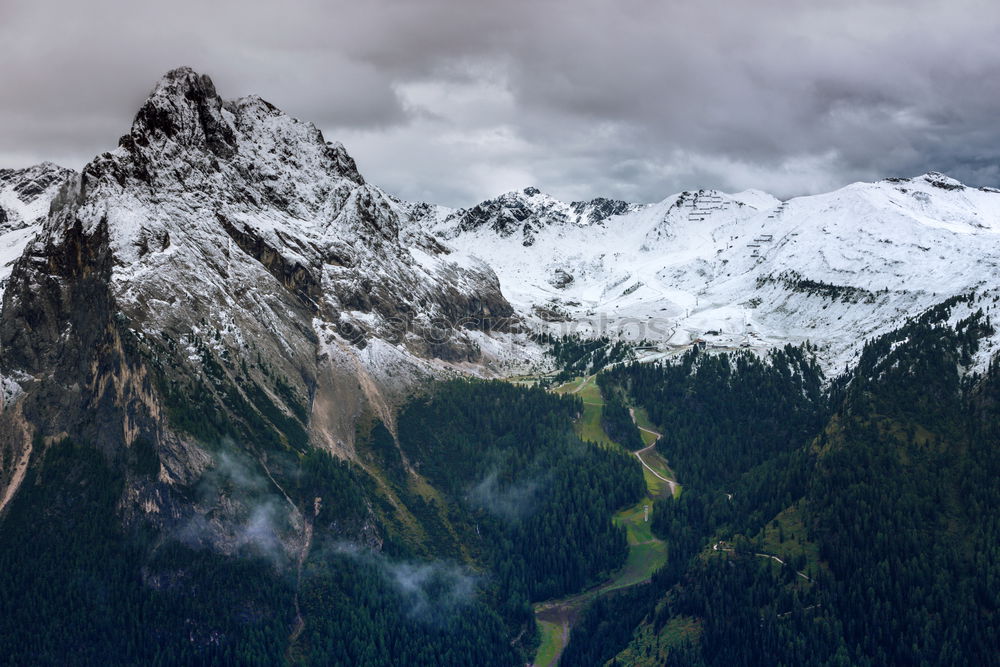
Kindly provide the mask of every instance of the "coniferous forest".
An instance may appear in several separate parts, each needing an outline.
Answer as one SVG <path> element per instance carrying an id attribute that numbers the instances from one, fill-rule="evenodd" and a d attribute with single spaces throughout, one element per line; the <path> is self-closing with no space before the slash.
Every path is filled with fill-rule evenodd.
<path id="1" fill-rule="evenodd" d="M 138 527 L 124 528 L 115 508 L 126 475 L 136 474 L 135 466 L 119 469 L 86 443 L 61 442 L 48 448 L 44 462 L 3 519 L 0 562 L 0 643 L 6 664 L 106 664 L 511 665 L 530 659 L 537 636 L 530 603 L 582 589 L 599 581 L 625 562 L 625 530 L 612 525 L 611 513 L 641 497 L 644 487 L 638 464 L 622 453 L 585 444 L 573 433 L 572 422 L 581 409 L 580 400 L 500 383 L 454 381 L 437 386 L 399 413 L 399 445 L 377 420 L 358 438 L 365 451 L 365 466 L 340 461 L 316 451 L 285 462 L 288 499 L 305 508 L 321 497 L 312 546 L 298 576 L 292 563 L 251 545 L 227 557 L 190 542 L 182 531 L 164 535 Z M 382 544 L 364 543 L 377 533 Z"/>
<path id="2" fill-rule="evenodd" d="M 652 508 L 652 530 L 669 545 L 667 562 L 648 581 L 595 597 L 576 620 L 561 665 L 989 665 L 1000 657 L 1000 364 L 970 372 L 980 337 L 993 329 L 981 313 L 955 320 L 953 299 L 866 345 L 856 367 L 836 378 L 825 377 L 807 345 L 758 354 L 688 352 L 669 364 L 616 364 L 598 377 L 605 403 L 601 426 L 623 449 L 585 443 L 573 429 L 583 410 L 581 398 L 501 382 L 451 381 L 435 384 L 403 406 L 391 428 L 370 414 L 358 425 L 358 461 L 349 463 L 319 451 L 276 453 L 259 477 L 258 495 L 311 510 L 312 544 L 298 564 L 283 550 L 263 550 L 252 541 L 225 554 L 192 538 L 187 527 L 156 527 L 121 515 L 119 500 L 125 483 L 156 471 L 141 444 L 127 460 L 115 460 L 84 442 L 36 443 L 43 454 L 0 523 L 0 643 L 4 664 L 399 665 L 510 665 L 530 663 L 539 640 L 531 605 L 585 590 L 624 566 L 628 553 L 625 531 L 611 520 L 613 514 L 646 494 L 641 467 L 629 451 L 643 448 L 628 408 L 641 406 L 663 436 L 656 445 L 684 487 L 678 497 L 659 497 Z M 192 497 L 233 486 L 228 478 L 191 485 Z M 227 439 L 216 453 L 239 457 L 239 446 Z"/>
<path id="3" fill-rule="evenodd" d="M 657 501 L 652 528 L 671 545 L 671 560 L 646 588 L 595 604 L 576 627 L 562 664 L 785 665 L 986 665 L 1000 662 L 1000 589 L 998 585 L 1000 482 L 998 462 L 1000 405 L 996 400 L 1000 369 L 994 362 L 984 375 L 966 372 L 981 336 L 993 330 L 981 311 L 948 325 L 953 306 L 976 299 L 972 294 L 944 303 L 889 334 L 866 344 L 856 369 L 825 384 L 806 347 L 777 351 L 763 359 L 747 353 L 708 355 L 691 352 L 674 365 L 663 367 L 633 365 L 609 371 L 607 380 L 627 389 L 665 434 L 658 446 L 686 485 L 680 498 Z"/>

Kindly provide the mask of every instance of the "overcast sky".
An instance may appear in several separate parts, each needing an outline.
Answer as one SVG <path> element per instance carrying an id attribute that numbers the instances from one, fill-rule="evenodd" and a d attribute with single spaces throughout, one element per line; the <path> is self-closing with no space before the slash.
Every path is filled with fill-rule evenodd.
<path id="1" fill-rule="evenodd" d="M 0 166 L 23 166 L 47 159 L 78 169 L 97 153 L 113 148 L 146 95 L 164 71 L 185 64 L 211 76 L 225 99 L 256 93 L 298 118 L 315 122 L 329 139 L 343 141 L 367 179 L 403 197 L 464 206 L 530 184 L 565 199 L 611 196 L 637 201 L 655 201 L 684 188 L 715 187 L 731 191 L 754 187 L 785 196 L 829 190 L 853 181 L 940 170 L 973 185 L 1000 185 L 1000 4 L 993 0 L 806 1 L 560 0 L 383 0 L 254 2 L 75 0 L 0 0 Z"/>

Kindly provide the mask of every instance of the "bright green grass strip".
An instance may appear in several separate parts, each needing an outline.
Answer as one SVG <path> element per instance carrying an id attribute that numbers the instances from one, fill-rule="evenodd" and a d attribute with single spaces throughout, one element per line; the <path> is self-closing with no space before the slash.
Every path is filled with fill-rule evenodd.
<path id="1" fill-rule="evenodd" d="M 581 439 L 601 445 L 618 448 L 619 446 L 609 438 L 603 429 L 600 422 L 602 409 L 599 405 L 585 404 L 582 418 L 577 423 L 577 432 Z"/>
<path id="2" fill-rule="evenodd" d="M 645 408 L 638 407 L 634 408 L 635 421 L 640 428 L 644 428 L 659 432 L 659 430 L 653 425 L 648 416 L 648 414 Z"/>
<path id="3" fill-rule="evenodd" d="M 558 657 L 565 647 L 563 644 L 563 631 L 561 625 L 553 622 L 537 620 L 541 638 L 541 643 L 537 651 L 533 665 L 536 667 L 546 667 L 555 664 Z"/>
<path id="4" fill-rule="evenodd" d="M 586 403 L 593 403 L 603 405 L 604 400 L 599 388 L 593 376 L 587 378 L 585 385 L 575 394 L 579 397 Z"/>

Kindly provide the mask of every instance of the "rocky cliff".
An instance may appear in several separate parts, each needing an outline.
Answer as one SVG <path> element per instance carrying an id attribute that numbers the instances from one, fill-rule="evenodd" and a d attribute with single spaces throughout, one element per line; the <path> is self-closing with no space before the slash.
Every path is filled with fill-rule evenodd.
<path id="1" fill-rule="evenodd" d="M 512 329 L 511 310 L 490 268 L 413 229 L 401 237 L 401 204 L 364 180 L 342 145 L 328 142 L 314 126 L 290 117 L 257 96 L 224 102 L 209 78 L 184 68 L 170 72 L 158 83 L 115 150 L 97 157 L 77 176 L 55 171 L 49 181 L 34 180 L 39 191 L 62 183 L 50 209 L 13 264 L 0 315 L 0 375 L 5 403 L 0 418 L 0 497 L 9 499 L 39 448 L 65 436 L 97 446 L 109 461 L 128 470 L 129 482 L 120 506 L 127 521 L 142 519 L 161 526 L 180 525 L 192 517 L 220 513 L 213 539 L 222 545 L 234 539 L 225 519 L 243 511 L 217 499 L 214 505 L 191 501 L 190 488 L 231 449 L 268 469 L 268 462 L 316 447 L 352 459 L 357 418 L 370 413 L 393 425 L 392 407 L 419 379 L 463 366 L 489 367 L 494 338 Z"/>

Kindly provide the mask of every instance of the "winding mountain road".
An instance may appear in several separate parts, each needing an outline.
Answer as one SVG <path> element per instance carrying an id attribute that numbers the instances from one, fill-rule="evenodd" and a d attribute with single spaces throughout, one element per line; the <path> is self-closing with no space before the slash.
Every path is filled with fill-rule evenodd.
<path id="1" fill-rule="evenodd" d="M 655 436 L 656 440 L 645 448 L 634 452 L 637 458 L 644 467 L 652 474 L 659 479 L 665 482 L 670 490 L 671 495 L 675 495 L 676 491 L 677 483 L 673 480 L 666 478 L 655 470 L 642 458 L 642 454 L 646 453 L 655 448 L 656 443 L 662 436 L 662 434 L 647 428 L 640 426 L 636 420 L 634 408 L 629 408 L 630 415 L 639 430 Z"/>
<path id="2" fill-rule="evenodd" d="M 766 553 L 758 553 L 754 553 L 755 556 L 770 559 L 784 565 L 785 561 L 777 555 Z M 735 548 L 722 546 L 724 542 L 721 541 L 714 543 L 712 547 L 713 551 L 734 552 Z M 807 573 L 800 571 L 796 571 L 796 574 L 800 577 L 810 582 L 815 582 Z"/>

